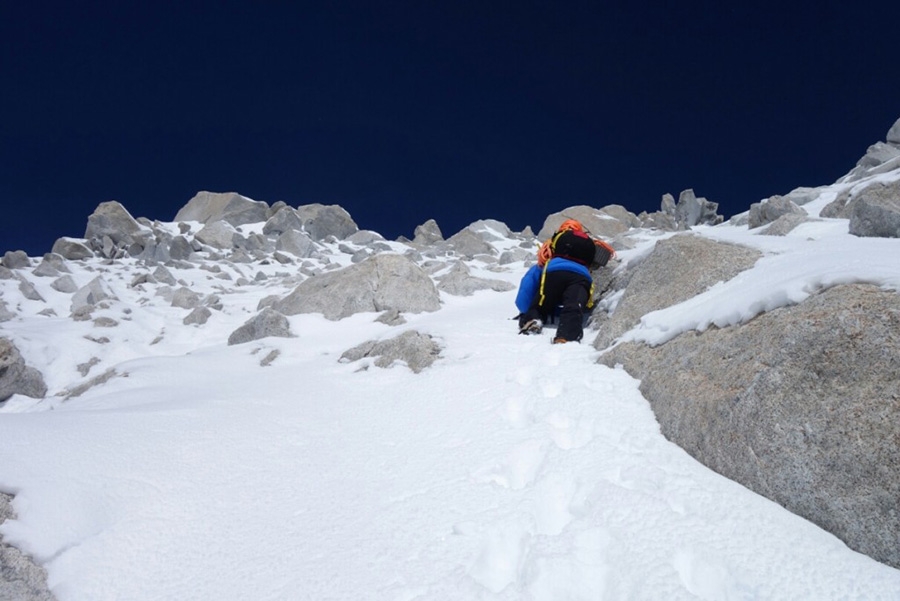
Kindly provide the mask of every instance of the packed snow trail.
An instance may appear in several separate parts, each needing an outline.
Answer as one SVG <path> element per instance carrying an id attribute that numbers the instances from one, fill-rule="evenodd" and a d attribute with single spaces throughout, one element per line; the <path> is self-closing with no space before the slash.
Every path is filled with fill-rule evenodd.
<path id="1" fill-rule="evenodd" d="M 49 570 L 49 584 L 59 600 L 244 599 L 262 600 L 657 599 L 900 599 L 900 573 L 848 549 L 832 535 L 703 467 L 665 439 L 636 382 L 623 371 L 595 365 L 596 353 L 588 344 L 549 345 L 550 335 L 519 337 L 510 317 L 514 293 L 481 292 L 470 298 L 446 297 L 441 312 L 408 316 L 408 326 L 437 336 L 444 347 L 441 360 L 421 374 L 337 361 L 343 351 L 370 338 L 395 336 L 401 330 L 375 323 L 369 313 L 330 323 L 313 314 L 291 317 L 292 339 L 270 339 L 229 347 L 219 343 L 185 355 L 132 360 L 118 366 L 121 376 L 51 411 L 6 413 L 0 421 L 4 486 L 13 490 L 19 520 L 4 525 L 4 537 L 35 555 Z M 269 367 L 259 365 L 271 349 L 281 353 Z"/>

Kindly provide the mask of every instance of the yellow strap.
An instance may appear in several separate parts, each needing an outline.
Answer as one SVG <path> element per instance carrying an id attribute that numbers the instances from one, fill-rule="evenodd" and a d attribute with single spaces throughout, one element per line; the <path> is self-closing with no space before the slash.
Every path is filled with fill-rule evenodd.
<path id="1" fill-rule="evenodd" d="M 547 271 L 547 266 L 545 265 L 543 269 L 540 281 L 539 292 L 539 301 L 538 306 L 543 307 L 545 300 L 544 287 L 545 283 L 545 279 Z"/>

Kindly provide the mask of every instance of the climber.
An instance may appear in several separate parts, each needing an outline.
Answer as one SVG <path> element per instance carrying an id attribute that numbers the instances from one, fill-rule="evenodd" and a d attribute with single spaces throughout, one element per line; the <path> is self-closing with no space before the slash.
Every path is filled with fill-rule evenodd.
<path id="1" fill-rule="evenodd" d="M 520 312 L 518 319 L 520 334 L 540 334 L 544 324 L 558 315 L 559 322 L 556 335 L 552 340 L 554 344 L 582 340 L 585 312 L 593 307 L 593 280 L 590 271 L 605 265 L 616 253 L 608 244 L 592 238 L 580 222 L 570 219 L 563 222 L 551 238 L 539 248 L 537 263 L 530 268 L 522 278 L 516 300 L 516 305 Z"/>

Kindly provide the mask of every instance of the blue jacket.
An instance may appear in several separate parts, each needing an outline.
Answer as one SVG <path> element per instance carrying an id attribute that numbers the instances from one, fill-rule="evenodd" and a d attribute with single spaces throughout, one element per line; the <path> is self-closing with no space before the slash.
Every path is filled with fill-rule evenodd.
<path id="1" fill-rule="evenodd" d="M 589 280 L 593 280 L 588 268 L 574 261 L 558 257 L 550 259 L 543 269 L 535 263 L 526 273 L 521 280 L 515 303 L 518 310 L 522 313 L 526 312 L 530 307 L 533 300 L 539 291 L 541 278 L 543 270 L 545 269 L 549 272 L 564 270 L 579 273 L 585 276 Z"/>

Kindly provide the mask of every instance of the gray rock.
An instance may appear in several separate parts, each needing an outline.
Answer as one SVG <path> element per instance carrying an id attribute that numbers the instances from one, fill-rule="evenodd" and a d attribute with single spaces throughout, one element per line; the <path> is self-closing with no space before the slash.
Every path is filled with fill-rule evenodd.
<path id="1" fill-rule="evenodd" d="M 25 278 L 20 276 L 19 278 L 19 291 L 24 298 L 35 301 L 45 302 L 45 300 L 30 281 Z"/>
<path id="2" fill-rule="evenodd" d="M 239 249 L 230 254 L 228 257 L 228 261 L 235 263 L 251 263 L 254 259 L 253 257 L 243 250 Z"/>
<path id="3" fill-rule="evenodd" d="M 101 240 L 109 239 L 115 248 L 119 248 L 134 243 L 139 233 L 143 231 L 142 227 L 121 204 L 115 201 L 102 202 L 89 217 L 84 236 L 95 250 L 99 250 L 102 246 Z M 104 256 L 112 256 L 112 252 L 104 251 Z"/>
<path id="4" fill-rule="evenodd" d="M 194 308 L 183 320 L 183 325 L 204 325 L 212 315 L 211 310 L 207 307 L 203 306 Z"/>
<path id="5" fill-rule="evenodd" d="M 873 168 L 880 166 L 886 163 L 891 162 L 900 156 L 900 149 L 895 145 L 882 142 L 877 142 L 868 148 L 866 154 L 857 162 L 857 167 L 862 169 L 863 173 L 870 175 Z"/>
<path id="6" fill-rule="evenodd" d="M 270 308 L 266 308 L 233 332 L 228 339 L 228 345 L 241 344 L 267 337 L 293 337 L 288 319 L 282 314 Z"/>
<path id="7" fill-rule="evenodd" d="M 447 274 L 440 278 L 437 288 L 441 291 L 457 296 L 471 296 L 476 291 L 489 289 L 500 292 L 515 289 L 515 285 L 503 280 L 488 279 L 472 276 L 467 266 L 461 261 L 455 264 Z"/>
<path id="8" fill-rule="evenodd" d="M 693 226 L 703 224 L 712 225 L 716 225 L 722 222 L 723 218 L 717 213 L 718 207 L 718 203 L 711 202 L 702 197 L 696 197 L 693 189 L 687 189 L 680 193 L 678 202 L 675 206 L 674 213 L 674 218 L 679 229 L 688 229 Z"/>
<path id="9" fill-rule="evenodd" d="M 500 221 L 492 219 L 482 219 L 472 223 L 466 228 L 483 240 L 490 243 L 506 240 L 512 237 L 512 232 L 506 224 Z"/>
<path id="10" fill-rule="evenodd" d="M 866 237 L 887 237 L 896 238 L 900 237 L 900 180 L 889 183 L 877 182 L 865 188 L 856 194 L 852 201 L 850 212 L 849 232 L 857 236 Z"/>
<path id="11" fill-rule="evenodd" d="M 68 294 L 76 292 L 78 288 L 77 284 L 70 275 L 65 275 L 58 278 L 58 279 L 51 283 L 51 288 L 59 292 Z"/>
<path id="12" fill-rule="evenodd" d="M 676 214 L 676 204 L 673 196 L 669 193 L 666 193 L 662 196 L 660 208 L 660 211 L 668 215 L 674 219 Z"/>
<path id="13" fill-rule="evenodd" d="M 205 191 L 200 191 L 175 215 L 175 221 L 197 221 L 204 224 L 208 224 L 218 221 L 223 221 L 235 227 L 250 223 L 266 222 L 268 218 L 268 205 L 263 202 L 251 200 L 236 193 L 216 193 Z"/>
<path id="14" fill-rule="evenodd" d="M 289 207 L 289 205 L 284 201 L 279 200 L 273 203 L 269 208 L 267 214 L 267 218 L 270 218 L 276 214 L 276 213 L 284 208 Z"/>
<path id="15" fill-rule="evenodd" d="M 432 337 L 414 330 L 410 330 L 388 340 L 366 342 L 343 353 L 339 361 L 352 362 L 368 357 L 375 358 L 374 365 L 383 368 L 390 368 L 397 362 L 403 362 L 415 373 L 419 373 L 432 365 L 439 356 L 441 348 Z"/>
<path id="16" fill-rule="evenodd" d="M 254 254 L 274 250 L 274 244 L 265 236 L 255 232 L 249 234 L 245 237 L 238 234 L 235 235 L 234 242 L 235 247 L 239 248 Z"/>
<path id="17" fill-rule="evenodd" d="M 429 219 L 424 223 L 416 227 L 414 233 L 414 238 L 411 242 L 416 245 L 429 246 L 435 244 L 444 240 L 443 235 L 437 223 L 434 219 Z"/>
<path id="18" fill-rule="evenodd" d="M 87 284 L 76 291 L 72 298 L 70 311 L 74 314 L 84 307 L 92 307 L 104 300 L 118 300 L 108 283 L 101 276 L 97 276 Z"/>
<path id="19" fill-rule="evenodd" d="M 782 196 L 774 196 L 764 201 L 751 205 L 749 216 L 749 228 L 752 229 L 773 222 L 780 217 L 787 214 L 807 215 L 805 211 L 787 198 Z"/>
<path id="20" fill-rule="evenodd" d="M 886 141 L 890 144 L 900 147 L 900 119 L 898 119 L 893 125 L 888 132 L 886 137 Z"/>
<path id="21" fill-rule="evenodd" d="M 651 404 L 664 434 L 705 465 L 765 496 L 841 538 L 849 547 L 900 569 L 900 512 L 896 511 L 900 493 L 900 361 L 900 294 L 866 285 L 837 286 L 796 305 L 767 312 L 741 326 L 686 333 L 656 348 L 634 343 L 621 344 L 600 357 L 605 365 L 620 364 L 641 383 L 641 390 Z"/>
<path id="22" fill-rule="evenodd" d="M 17 269 L 30 267 L 30 259 L 24 251 L 18 250 L 16 251 L 7 251 L 0 260 L 0 264 L 9 269 Z"/>
<path id="23" fill-rule="evenodd" d="M 32 558 L 26 555 L 16 548 L 8 544 L 0 538 L 0 599 L 11 601 L 55 601 L 48 588 L 46 571 L 35 563 Z M 11 504 L 12 496 L 0 492 L 0 524 L 15 517 Z"/>
<path id="24" fill-rule="evenodd" d="M 79 260 L 94 257 L 94 252 L 88 246 L 81 241 L 69 238 L 58 238 L 55 242 L 52 248 L 52 252 L 61 256 L 68 260 Z"/>
<path id="25" fill-rule="evenodd" d="M 668 208 L 668 202 L 671 201 L 671 213 L 666 211 L 659 211 L 651 213 L 643 212 L 638 215 L 642 228 L 669 231 L 674 231 L 679 229 L 675 220 L 674 205 L 674 198 L 669 194 L 664 194 L 663 199 L 662 206 Z"/>
<path id="26" fill-rule="evenodd" d="M 516 262 L 525 261 L 536 258 L 536 252 L 539 247 L 536 245 L 532 248 L 527 249 L 521 248 L 516 248 L 502 252 L 498 261 L 500 265 L 505 265 Z"/>
<path id="27" fill-rule="evenodd" d="M 887 134 L 885 142 L 878 142 L 868 148 L 865 155 L 858 161 L 856 166 L 846 175 L 837 181 L 840 183 L 847 183 L 861 180 L 870 176 L 891 171 L 900 167 L 900 119 L 893 124 Z"/>
<path id="28" fill-rule="evenodd" d="M 470 259 L 478 255 L 492 255 L 497 253 L 494 247 L 477 234 L 468 228 L 465 228 L 445 241 L 445 245 L 451 249 L 458 255 Z"/>
<path id="29" fill-rule="evenodd" d="M 324 205 L 316 203 L 312 204 L 299 206 L 297 212 L 303 227 L 307 234 L 315 241 L 321 241 L 329 236 L 333 236 L 338 239 L 343 239 L 353 234 L 359 229 L 348 212 L 338 205 Z"/>
<path id="30" fill-rule="evenodd" d="M 820 216 L 824 218 L 838 218 L 849 219 L 852 210 L 851 199 L 851 190 L 844 190 L 838 194 L 834 201 L 825 206 L 820 212 Z"/>
<path id="31" fill-rule="evenodd" d="M 274 304 L 274 308 L 285 315 L 294 315 L 300 313 L 322 313 L 328 320 L 338 320 L 359 312 L 378 312 L 392 309 L 407 312 L 437 311 L 440 307 L 440 297 L 431 279 L 421 268 L 404 256 L 391 254 L 381 254 L 339 270 L 310 277 L 298 285 L 293 292 Z"/>
<path id="32" fill-rule="evenodd" d="M 820 188 L 799 187 L 787 194 L 786 197 L 797 205 L 802 206 L 807 204 L 818 198 L 821 192 Z"/>
<path id="33" fill-rule="evenodd" d="M 0 322 L 8 321 L 16 317 L 16 314 L 8 310 L 6 301 L 0 298 Z"/>
<path id="34" fill-rule="evenodd" d="M 680 229 L 686 229 L 699 223 L 703 206 L 691 188 L 680 193 L 678 202 L 675 208 L 676 223 L 680 225 Z"/>
<path id="35" fill-rule="evenodd" d="M 300 231 L 303 227 L 303 223 L 297 212 L 292 208 L 288 206 L 284 206 L 270 217 L 266 222 L 262 230 L 264 234 L 277 236 L 291 230 Z"/>
<path id="36" fill-rule="evenodd" d="M 384 238 L 379 233 L 369 230 L 359 230 L 346 238 L 347 242 L 363 246 L 369 246 L 374 250 L 388 250 L 391 248 L 384 243 Z"/>
<path id="37" fill-rule="evenodd" d="M 594 342 L 595 348 L 602 349 L 607 347 L 617 338 L 637 324 L 644 314 L 673 305 L 693 297 L 719 282 L 729 280 L 741 272 L 751 267 L 761 255 L 758 251 L 741 246 L 717 242 L 690 234 L 679 234 L 655 244 L 654 250 L 637 265 L 631 266 L 612 283 L 613 289 L 624 291 L 610 318 L 599 332 Z"/>
<path id="38" fill-rule="evenodd" d="M 399 311 L 395 309 L 391 309 L 382 313 L 375 321 L 386 325 L 393 326 L 403 325 L 408 322 L 406 320 Z"/>
<path id="39" fill-rule="evenodd" d="M 781 216 L 767 226 L 760 234 L 776 236 L 785 236 L 799 225 L 810 220 L 808 215 L 805 213 L 789 213 Z"/>
<path id="40" fill-rule="evenodd" d="M 78 397 L 94 387 L 99 386 L 109 381 L 115 377 L 127 377 L 127 374 L 121 374 L 111 367 L 98 375 L 86 381 L 74 386 L 66 388 L 62 395 L 65 400 Z M 110 341 L 104 337 L 96 339 L 86 336 L 86 338 L 100 344 L 105 344 Z"/>
<path id="41" fill-rule="evenodd" d="M 293 230 L 288 230 L 279 236 L 276 242 L 276 250 L 290 253 L 299 258 L 309 258 L 316 255 L 318 248 L 314 241 L 304 232 Z"/>
<path id="42" fill-rule="evenodd" d="M 111 317 L 105 316 L 101 316 L 93 320 L 93 326 L 98 327 L 109 328 L 118 326 L 119 322 Z"/>
<path id="43" fill-rule="evenodd" d="M 191 244 L 182 234 L 174 237 L 168 245 L 168 254 L 170 259 L 184 261 L 189 260 L 194 252 L 194 250 Z M 155 260 L 164 262 L 169 259 L 158 259 Z"/>
<path id="44" fill-rule="evenodd" d="M 127 255 L 135 258 L 139 258 L 147 262 L 166 262 L 171 259 L 170 248 L 172 238 L 171 234 L 161 231 L 143 231 L 136 235 L 135 241 L 130 245 L 125 248 Z M 139 222 L 144 221 L 148 220 L 139 220 Z"/>
<path id="45" fill-rule="evenodd" d="M 193 291 L 186 287 L 179 287 L 174 293 L 172 297 L 171 304 L 172 306 L 186 309 L 193 309 L 199 306 L 202 296 L 198 293 Z"/>
<path id="46" fill-rule="evenodd" d="M 177 280 L 167 268 L 163 266 L 157 266 L 152 275 L 155 279 L 157 281 L 166 285 L 173 286 L 177 284 Z"/>
<path id="47" fill-rule="evenodd" d="M 546 219 L 538 235 L 539 239 L 544 240 L 550 237 L 566 219 L 577 219 L 592 235 L 605 239 L 612 238 L 625 232 L 631 227 L 640 227 L 641 223 L 637 216 L 620 205 L 609 205 L 599 209 L 583 205 L 566 208 L 560 212 L 549 215 Z"/>
<path id="48" fill-rule="evenodd" d="M 15 274 L 10 270 L 4 266 L 0 265 L 0 280 L 6 280 L 15 278 Z"/>
<path id="49" fill-rule="evenodd" d="M 93 357 L 88 361 L 77 365 L 76 368 L 82 377 L 86 377 L 92 368 L 94 366 L 102 362 L 98 357 Z"/>
<path id="50" fill-rule="evenodd" d="M 372 256 L 373 252 L 368 249 L 359 249 L 361 250 L 352 253 L 351 258 L 351 263 L 359 263 Z"/>
<path id="51" fill-rule="evenodd" d="M 63 273 L 71 273 L 64 258 L 60 255 L 53 253 L 46 253 L 43 257 L 41 262 L 33 272 L 34 275 L 41 277 L 56 277 Z"/>
<path id="52" fill-rule="evenodd" d="M 213 310 L 221 311 L 223 308 L 223 304 L 220 297 L 215 294 L 209 294 L 203 301 L 203 306 L 207 307 Z"/>
<path id="53" fill-rule="evenodd" d="M 213 221 L 206 225 L 199 231 L 195 235 L 195 239 L 208 246 L 222 250 L 230 249 L 235 246 L 234 242 L 236 231 L 225 221 Z"/>
<path id="54" fill-rule="evenodd" d="M 0 338 L 0 402 L 6 401 L 14 394 L 20 394 L 34 398 L 43 398 L 48 391 L 42 375 L 37 369 L 27 366 L 18 349 L 12 341 L 6 338 Z"/>
<path id="55" fill-rule="evenodd" d="M 92 313 L 94 309 L 93 305 L 82 305 L 72 311 L 70 316 L 73 321 L 79 322 L 83 321 L 87 321 L 91 319 Z"/>

